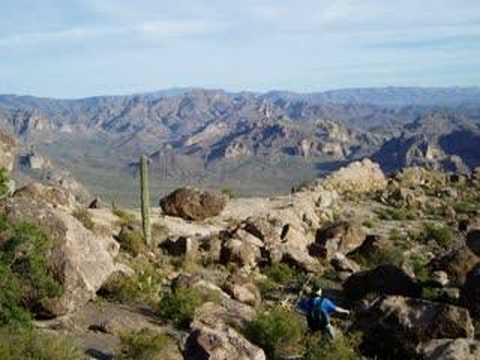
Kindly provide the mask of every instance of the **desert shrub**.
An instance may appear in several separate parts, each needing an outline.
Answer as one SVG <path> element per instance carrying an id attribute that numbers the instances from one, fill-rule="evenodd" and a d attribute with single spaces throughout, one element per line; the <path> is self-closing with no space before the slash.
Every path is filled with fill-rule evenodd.
<path id="1" fill-rule="evenodd" d="M 0 262 L 0 289 L 1 287 L 0 296 L 0 326 L 3 325 L 10 324 L 20 326 L 25 326 L 29 325 L 31 318 L 30 314 L 22 305 L 23 294 L 20 282 L 17 278 L 6 265 Z"/>
<path id="2" fill-rule="evenodd" d="M 136 222 L 136 219 L 134 215 L 125 210 L 115 207 L 112 209 L 112 213 L 120 219 L 121 224 L 132 224 Z"/>
<path id="3" fill-rule="evenodd" d="M 390 220 L 398 221 L 415 220 L 417 216 L 416 216 L 415 212 L 411 209 L 405 208 L 385 208 L 383 209 L 377 209 L 376 212 L 380 219 L 389 221 Z"/>
<path id="4" fill-rule="evenodd" d="M 428 260 L 426 259 L 422 256 L 418 255 L 413 255 L 415 256 L 410 257 L 409 261 L 412 267 L 412 269 L 417 279 L 421 281 L 427 281 L 429 277 L 429 272 L 427 268 Z"/>
<path id="5" fill-rule="evenodd" d="M 60 336 L 51 336 L 29 329 L 24 329 L 5 327 L 0 329 L 0 359 L 5 360 L 62 360 L 66 359 L 73 360 L 82 360 L 87 358 L 76 346 L 70 339 Z"/>
<path id="6" fill-rule="evenodd" d="M 204 303 L 210 301 L 216 301 L 218 298 L 213 294 L 207 294 L 195 288 L 178 288 L 171 292 L 165 293 L 160 300 L 157 307 L 157 314 L 163 319 L 172 321 L 177 328 L 184 329 L 188 329 L 193 318 L 195 310 Z"/>
<path id="7" fill-rule="evenodd" d="M 220 191 L 230 199 L 234 199 L 236 196 L 235 192 L 232 189 L 228 188 L 224 188 Z"/>
<path id="8" fill-rule="evenodd" d="M 447 248 L 453 242 L 454 238 L 454 232 L 447 226 L 439 224 L 425 223 L 423 229 L 421 236 L 424 241 L 433 240 L 442 247 Z"/>
<path id="9" fill-rule="evenodd" d="M 452 206 L 457 214 L 474 214 L 478 209 L 478 204 L 477 202 L 467 201 L 460 201 L 456 203 Z"/>
<path id="10" fill-rule="evenodd" d="M 168 350 L 175 347 L 173 340 L 168 336 L 163 334 L 159 334 L 150 330 L 145 329 L 138 332 L 121 336 L 121 352 L 118 357 L 118 359 L 123 360 L 137 359 L 138 360 L 168 360 Z"/>
<path id="11" fill-rule="evenodd" d="M 345 335 L 339 335 L 332 341 L 323 337 L 316 337 L 309 341 L 304 358 L 306 360 L 315 360 L 319 359 L 326 360 L 359 360 L 363 357 L 359 354 L 358 349 L 360 342 L 360 336 L 356 335 L 349 336 Z"/>
<path id="12" fill-rule="evenodd" d="M 375 268 L 381 265 L 389 264 L 391 265 L 400 266 L 403 260 L 403 252 L 400 248 L 392 246 L 385 246 L 387 247 L 377 249 L 367 254 L 356 254 L 351 257 L 363 267 L 370 269 Z"/>
<path id="13" fill-rule="evenodd" d="M 6 171 L 4 168 L 0 168 L 0 199 L 4 198 L 7 195 L 8 191 L 8 183 L 9 179 Z"/>
<path id="14" fill-rule="evenodd" d="M 121 249 L 129 253 L 134 256 L 137 256 L 145 251 L 146 247 L 143 234 L 140 230 L 124 228 L 120 233 L 117 238 L 120 245 Z"/>
<path id="15" fill-rule="evenodd" d="M 245 336 L 253 343 L 262 348 L 265 352 L 268 359 L 278 359 L 280 355 L 298 350 L 299 344 L 302 339 L 304 332 L 304 327 L 297 315 L 281 308 L 276 308 L 272 310 L 260 313 L 255 319 L 247 324 L 244 330 Z"/>
<path id="16" fill-rule="evenodd" d="M 95 225 L 94 221 L 92 219 L 91 215 L 87 209 L 80 208 L 76 210 L 75 210 L 72 215 L 83 224 L 84 227 L 90 230 L 94 230 Z"/>
<path id="17" fill-rule="evenodd" d="M 275 282 L 279 284 L 284 284 L 288 282 L 293 280 L 296 276 L 296 271 L 292 268 L 286 264 L 282 263 L 275 263 L 263 269 L 263 273 L 269 278 Z"/>
<path id="18" fill-rule="evenodd" d="M 41 308 L 43 300 L 61 295 L 63 290 L 61 286 L 54 277 L 47 263 L 47 255 L 52 245 L 51 241 L 37 226 L 27 223 L 10 224 L 4 217 L 0 222 L 3 229 L 2 234 L 6 240 L 2 244 L 0 248 L 0 272 L 1 276 L 0 311 L 0 323 L 7 324 L 13 322 L 25 323 L 29 318 L 27 309 L 34 309 Z"/>
<path id="19" fill-rule="evenodd" d="M 144 259 L 136 258 L 129 265 L 134 271 L 134 275 L 130 276 L 124 275 L 116 275 L 109 280 L 102 288 L 98 294 L 109 300 L 126 304 L 145 303 L 153 306 L 158 302 L 160 292 L 164 278 L 164 274 L 158 267 Z"/>

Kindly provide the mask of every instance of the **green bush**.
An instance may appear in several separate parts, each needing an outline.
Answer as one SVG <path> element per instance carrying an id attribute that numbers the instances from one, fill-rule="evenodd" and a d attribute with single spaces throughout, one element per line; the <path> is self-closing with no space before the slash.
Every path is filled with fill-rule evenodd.
<path id="1" fill-rule="evenodd" d="M 363 358 L 358 351 L 358 347 L 360 343 L 360 336 L 356 335 L 350 336 L 344 336 L 339 334 L 333 341 L 324 337 L 315 337 L 307 346 L 306 353 L 304 357 L 305 360 L 315 360 L 319 359 L 326 360 L 359 360 Z"/>
<path id="2" fill-rule="evenodd" d="M 132 224 L 136 222 L 136 219 L 134 215 L 125 210 L 115 207 L 112 209 L 112 213 L 117 216 L 120 220 L 120 223 L 123 224 Z"/>
<path id="3" fill-rule="evenodd" d="M 123 228 L 117 238 L 122 250 L 127 252 L 134 256 L 137 256 L 145 251 L 146 246 L 143 233 L 139 230 L 131 229 L 127 228 Z"/>
<path id="4" fill-rule="evenodd" d="M 279 284 L 284 284 L 289 282 L 293 280 L 296 276 L 296 271 L 287 265 L 283 263 L 275 263 L 263 269 L 263 273 L 269 278 L 275 282 Z"/>
<path id="5" fill-rule="evenodd" d="M 118 359 L 123 360 L 129 360 L 133 359 L 140 360 L 168 360 L 169 356 L 168 352 L 176 347 L 173 340 L 166 335 L 156 333 L 150 330 L 144 329 L 139 332 L 121 336 L 121 354 L 119 354 Z"/>
<path id="6" fill-rule="evenodd" d="M 90 230 L 94 230 L 95 224 L 93 220 L 91 215 L 87 209 L 80 208 L 80 209 L 75 210 L 72 215 L 83 224 L 84 227 Z"/>
<path id="7" fill-rule="evenodd" d="M 5 360 L 63 360 L 67 359 L 72 360 L 86 360 L 86 356 L 80 351 L 70 339 L 59 336 L 47 335 L 41 333 L 30 329 L 25 329 L 5 327 L 0 329 L 0 359 Z"/>
<path id="8" fill-rule="evenodd" d="M 444 248 L 448 248 L 454 240 L 454 232 L 447 226 L 439 224 L 426 223 L 423 228 L 422 237 L 424 241 L 433 240 L 437 242 L 437 244 Z"/>
<path id="9" fill-rule="evenodd" d="M 0 199 L 4 198 L 7 194 L 9 189 L 8 188 L 8 183 L 9 179 L 7 173 L 7 172 L 4 168 L 0 168 Z"/>
<path id="10" fill-rule="evenodd" d="M 162 285 L 164 279 L 164 275 L 160 269 L 146 260 L 137 257 L 133 262 L 129 264 L 134 271 L 134 276 L 120 275 L 116 275 L 105 284 L 100 291 L 100 295 L 109 300 L 126 304 L 133 304 L 144 303 L 154 306 L 159 300 L 159 295 Z"/>
<path id="11" fill-rule="evenodd" d="M 165 293 L 160 300 L 157 307 L 157 312 L 160 318 L 172 321 L 177 328 L 184 329 L 188 329 L 193 318 L 195 310 L 204 303 L 210 301 L 217 301 L 216 297 L 212 294 L 206 294 L 195 288 L 177 288 L 176 290 L 170 293 Z"/>
<path id="12" fill-rule="evenodd" d="M 268 359 L 277 359 L 283 354 L 293 353 L 297 352 L 304 333 L 304 328 L 300 320 L 296 314 L 280 308 L 275 309 L 261 313 L 252 321 L 248 323 L 244 331 L 247 338 L 253 343 L 262 348 L 265 352 Z"/>
<path id="13" fill-rule="evenodd" d="M 456 203 L 452 206 L 457 214 L 467 214 L 467 215 L 471 214 L 475 214 L 476 212 L 479 208 L 479 206 L 477 202 L 469 201 L 461 201 Z"/>
<path id="14" fill-rule="evenodd" d="M 2 235 L 5 239 L 0 248 L 0 272 L 1 276 L 0 309 L 0 324 L 19 323 L 24 323 L 29 319 L 28 312 L 22 308 L 32 309 L 41 308 L 43 302 L 48 298 L 60 296 L 63 290 L 61 286 L 54 277 L 47 263 L 47 255 L 52 246 L 50 240 L 37 226 L 27 223 L 10 224 L 4 217 L 0 219 L 0 227 L 2 227 Z"/>
<path id="15" fill-rule="evenodd" d="M 417 217 L 415 213 L 416 212 L 411 209 L 403 208 L 383 208 L 385 209 L 380 209 L 376 210 L 376 212 L 380 219 L 390 221 L 388 220 L 398 221 L 415 220 Z"/>

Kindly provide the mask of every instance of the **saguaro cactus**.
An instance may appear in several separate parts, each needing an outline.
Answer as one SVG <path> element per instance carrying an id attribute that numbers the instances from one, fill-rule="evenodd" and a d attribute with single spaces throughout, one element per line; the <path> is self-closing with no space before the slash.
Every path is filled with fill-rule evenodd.
<path id="1" fill-rule="evenodd" d="M 140 161 L 140 176 L 141 198 L 141 207 L 142 223 L 144 238 L 147 246 L 152 246 L 151 224 L 150 219 L 150 197 L 149 193 L 148 172 L 148 160 L 146 156 L 142 154 Z"/>

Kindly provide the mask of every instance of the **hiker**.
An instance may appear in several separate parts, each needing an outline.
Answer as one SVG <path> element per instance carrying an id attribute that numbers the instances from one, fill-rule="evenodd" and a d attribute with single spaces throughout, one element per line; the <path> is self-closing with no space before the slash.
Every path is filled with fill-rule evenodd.
<path id="1" fill-rule="evenodd" d="M 342 308 L 336 305 L 329 299 L 322 296 L 322 289 L 318 289 L 310 298 L 304 300 L 300 303 L 300 307 L 304 312 L 306 314 L 308 326 L 312 332 L 321 331 L 327 334 L 331 339 L 335 339 L 335 331 L 330 322 L 330 316 L 334 313 L 341 313 L 349 315 L 350 311 Z"/>

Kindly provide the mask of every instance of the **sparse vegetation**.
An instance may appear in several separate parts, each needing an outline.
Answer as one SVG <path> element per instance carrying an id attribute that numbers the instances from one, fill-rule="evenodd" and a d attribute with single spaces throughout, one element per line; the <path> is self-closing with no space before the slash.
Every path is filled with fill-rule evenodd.
<path id="1" fill-rule="evenodd" d="M 454 233 L 448 226 L 441 224 L 425 223 L 420 237 L 425 241 L 433 240 L 440 246 L 444 248 L 448 248 L 454 240 Z"/>
<path id="2" fill-rule="evenodd" d="M 113 277 L 110 281 L 105 284 L 100 293 L 104 297 L 109 300 L 126 304 L 144 303 L 152 306 L 159 301 L 161 288 L 164 277 L 162 270 L 158 268 L 151 263 L 141 258 L 136 258 L 129 264 L 134 271 L 134 275 L 130 276 L 124 275 L 118 275 Z"/>
<path id="3" fill-rule="evenodd" d="M 4 327 L 0 329 L 0 359 L 5 360 L 63 360 L 67 359 L 72 360 L 85 360 L 87 359 L 74 343 L 70 339 L 60 336 L 46 335 L 34 330 L 15 327 Z"/>
<path id="4" fill-rule="evenodd" d="M 2 291 L 0 295 L 0 324 L 18 323 L 27 324 L 30 317 L 27 309 L 39 308 L 47 298 L 55 297 L 62 294 L 62 288 L 53 276 L 47 264 L 47 254 L 52 244 L 48 238 L 38 227 L 28 223 L 11 224 L 3 217 L 0 221 L 1 231 L 6 240 L 0 244 L 0 268 Z"/>
<path id="5" fill-rule="evenodd" d="M 128 360 L 132 359 L 143 360 L 169 360 L 168 350 L 176 346 L 173 340 L 168 336 L 164 334 L 159 334 L 149 330 L 145 329 L 138 332 L 121 336 L 121 352 L 118 358 L 121 360 Z"/>
<path id="6" fill-rule="evenodd" d="M 308 342 L 306 353 L 304 359 L 307 360 L 315 360 L 319 359 L 326 360 L 360 360 L 362 358 L 358 351 L 361 340 L 361 337 L 357 334 L 352 335 L 339 335 L 332 341 L 323 337 L 316 336 Z"/>
<path id="7" fill-rule="evenodd" d="M 188 329 L 193 317 L 196 308 L 208 301 L 217 301 L 218 298 L 212 293 L 206 293 L 194 288 L 178 288 L 171 292 L 165 293 L 158 304 L 157 309 L 158 315 L 163 319 L 172 321 L 177 328 L 184 329 Z"/>
<path id="8" fill-rule="evenodd" d="M 91 215 L 88 210 L 83 208 L 79 208 L 72 213 L 73 216 L 82 223 L 84 227 L 90 230 L 94 230 L 95 224 L 93 220 Z"/>
<path id="9" fill-rule="evenodd" d="M 299 350 L 301 341 L 305 330 L 300 320 L 296 314 L 280 308 L 274 308 L 274 309 L 260 313 L 254 320 L 247 324 L 245 331 L 246 337 L 253 343 L 261 347 L 265 352 L 268 359 L 279 359 L 280 354 L 294 353 Z"/>
<path id="10" fill-rule="evenodd" d="M 115 207 L 112 208 L 112 213 L 120 219 L 120 224 L 124 225 L 127 224 L 131 224 L 136 222 L 136 220 L 135 216 L 131 213 L 123 209 L 119 208 L 115 206 Z"/>
<path id="11" fill-rule="evenodd" d="M 143 235 L 142 231 L 132 228 L 124 227 L 120 233 L 117 237 L 117 239 L 120 244 L 122 250 L 134 256 L 137 256 L 142 253 L 146 251 L 146 246 Z"/>
<path id="12" fill-rule="evenodd" d="M 381 220 L 394 221 L 398 221 L 415 220 L 417 217 L 413 209 L 405 208 L 383 208 L 378 210 L 377 208 L 376 213 Z"/>
<path id="13" fill-rule="evenodd" d="M 0 168 L 0 199 L 4 198 L 6 195 L 8 191 L 8 176 L 6 171 L 4 168 Z"/>

